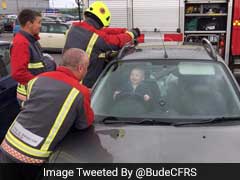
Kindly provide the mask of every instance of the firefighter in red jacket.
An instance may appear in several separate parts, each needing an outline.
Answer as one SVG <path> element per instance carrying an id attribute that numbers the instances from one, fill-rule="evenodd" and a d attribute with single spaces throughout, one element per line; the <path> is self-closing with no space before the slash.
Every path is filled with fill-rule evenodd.
<path id="1" fill-rule="evenodd" d="M 13 78 L 19 83 L 17 89 L 17 97 L 20 102 L 26 101 L 26 84 L 37 75 L 44 72 L 48 70 L 45 63 L 51 63 L 51 61 L 47 59 L 43 55 L 41 51 L 40 44 L 38 43 L 39 37 L 38 35 L 40 31 L 41 25 L 41 14 L 38 12 L 29 9 L 25 9 L 20 12 L 18 19 L 21 26 L 21 30 L 14 36 L 13 43 L 11 49 L 11 74 Z M 51 70 L 55 70 L 55 64 L 53 61 L 52 64 L 53 66 Z"/>
<path id="2" fill-rule="evenodd" d="M 111 15 L 109 9 L 104 3 L 100 1 L 95 1 L 97 2 L 92 3 L 88 9 L 84 13 L 85 17 L 85 21 L 81 22 L 74 23 L 68 33 L 64 49 L 64 51 L 70 48 L 79 48 L 85 50 L 90 60 L 90 63 L 87 75 L 86 76 L 83 81 L 83 84 L 90 88 L 91 88 L 104 68 L 108 62 L 108 58 L 102 58 L 110 51 L 117 51 L 127 43 L 140 36 L 140 32 L 138 28 L 135 28 L 129 31 L 124 28 L 107 28 L 110 24 L 111 19 Z"/>
<path id="3" fill-rule="evenodd" d="M 56 71 L 42 73 L 28 83 L 27 98 L 24 105 L 24 109 L 19 114 L 9 129 L 1 145 L 0 158 L 2 157 L 2 161 L 7 163 L 16 162 L 41 164 L 45 162 L 54 150 L 57 144 L 61 141 L 71 128 L 85 129 L 92 125 L 94 116 L 93 112 L 90 106 L 90 93 L 88 88 L 78 82 L 85 76 L 89 64 L 89 60 L 87 55 L 82 49 L 73 48 L 66 51 L 63 56 L 62 61 L 63 66 L 59 66 Z M 25 176 L 29 176 L 27 172 Z"/>

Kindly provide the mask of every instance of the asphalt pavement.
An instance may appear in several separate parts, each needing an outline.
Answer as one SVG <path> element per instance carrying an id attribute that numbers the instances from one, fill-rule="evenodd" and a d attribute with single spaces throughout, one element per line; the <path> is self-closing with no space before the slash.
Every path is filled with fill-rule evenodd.
<path id="1" fill-rule="evenodd" d="M 12 41 L 13 35 L 12 33 L 2 33 L 4 34 L 0 34 L 0 41 Z M 61 59 L 61 53 L 50 52 L 46 52 L 49 53 L 52 57 L 53 55 L 53 57 L 55 60 L 57 64 L 59 64 Z"/>

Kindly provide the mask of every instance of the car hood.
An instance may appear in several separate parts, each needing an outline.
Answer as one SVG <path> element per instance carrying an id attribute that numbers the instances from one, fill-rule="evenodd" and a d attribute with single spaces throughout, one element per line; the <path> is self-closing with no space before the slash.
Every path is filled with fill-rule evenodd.
<path id="1" fill-rule="evenodd" d="M 240 162 L 240 158 L 239 154 L 240 150 L 240 143 L 239 139 L 240 135 L 240 125 L 219 126 L 185 127 L 162 126 L 122 125 L 96 125 L 93 127 L 84 131 L 73 132 L 68 135 L 53 154 L 50 159 L 50 162 L 75 162 L 79 163 L 90 162 L 102 162 L 100 163 L 109 162 L 118 163 L 131 162 L 148 163 L 155 162 L 166 163 L 177 162 L 182 163 L 187 162 L 200 163 L 211 162 L 215 163 L 220 162 Z"/>

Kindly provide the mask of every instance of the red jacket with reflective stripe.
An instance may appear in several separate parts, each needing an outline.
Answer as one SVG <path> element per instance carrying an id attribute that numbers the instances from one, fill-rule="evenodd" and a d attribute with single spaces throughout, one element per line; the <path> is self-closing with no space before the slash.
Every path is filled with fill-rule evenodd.
<path id="1" fill-rule="evenodd" d="M 103 59 L 99 58 L 99 55 L 108 51 L 117 51 L 123 47 L 127 43 L 131 41 L 133 37 L 127 32 L 125 28 L 101 28 L 97 22 L 90 18 L 88 18 L 83 22 L 78 22 L 74 23 L 69 31 L 64 48 L 64 51 L 71 48 L 79 48 L 85 51 L 87 50 L 94 34 L 96 34 L 98 39 L 94 42 L 91 47 L 91 51 L 89 52 L 90 64 L 88 68 L 88 71 L 83 81 L 83 84 L 90 88 L 91 88 L 107 64 L 108 62 L 104 61 Z"/>
<path id="2" fill-rule="evenodd" d="M 28 68 L 28 64 L 31 62 L 41 62 L 42 60 L 42 56 L 40 46 L 37 41 L 39 40 L 39 36 L 33 36 L 23 31 L 20 31 L 15 35 L 11 49 L 11 75 L 15 80 L 21 84 L 25 85 L 29 80 L 33 79 L 36 75 L 45 71 L 45 69 L 43 68 L 32 70 L 30 71 Z"/>
<path id="3" fill-rule="evenodd" d="M 88 88 L 80 84 L 78 80 L 70 70 L 64 67 L 60 67 L 55 71 L 49 72 L 41 74 L 28 84 L 29 86 L 28 97 L 27 101 L 25 101 L 23 110 L 18 115 L 7 133 L 4 140 L 5 144 L 2 144 L 1 148 L 4 153 L 17 161 L 23 162 L 27 159 L 39 162 L 44 162 L 49 156 L 59 142 L 63 140 L 63 139 L 72 127 L 79 129 L 85 129 L 92 125 L 94 117 L 94 114 L 90 105 L 90 93 Z M 21 154 L 25 156 L 26 158 L 22 158 Z M 11 152 L 15 151 L 15 153 Z"/>
<path id="4" fill-rule="evenodd" d="M 44 73 L 39 75 L 39 77 L 47 77 L 52 78 L 56 80 L 61 81 L 65 83 L 70 85 L 70 86 L 74 87 L 79 90 L 79 91 L 83 96 L 84 97 L 83 102 L 83 107 L 86 119 L 87 126 L 90 126 L 93 122 L 94 118 L 94 114 L 92 109 L 90 106 L 90 101 L 91 103 L 90 97 L 90 93 L 89 89 L 84 86 L 85 85 L 80 84 L 78 80 L 70 70 L 62 66 L 58 67 L 56 72 L 50 72 Z M 79 120 L 80 122 L 80 119 Z"/>
<path id="5" fill-rule="evenodd" d="M 119 48 L 123 47 L 126 43 L 132 40 L 132 37 L 127 33 L 125 28 L 107 28 L 97 29 L 93 26 L 89 24 L 85 21 L 83 22 L 81 22 L 73 23 L 74 26 L 84 28 L 99 35 L 101 37 L 110 45 L 118 46 Z"/>

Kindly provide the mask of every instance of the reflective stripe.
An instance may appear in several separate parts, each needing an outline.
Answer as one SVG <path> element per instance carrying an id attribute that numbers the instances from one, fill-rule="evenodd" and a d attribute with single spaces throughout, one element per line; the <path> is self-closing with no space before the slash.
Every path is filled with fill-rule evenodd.
<path id="1" fill-rule="evenodd" d="M 32 88 L 33 85 L 37 79 L 38 78 L 33 78 L 35 79 L 30 80 L 28 84 L 27 94 L 26 92 L 27 95 L 27 98 L 29 98 Z"/>
<path id="2" fill-rule="evenodd" d="M 87 47 L 86 52 L 87 53 L 89 58 L 90 58 L 92 51 L 93 47 L 95 44 L 98 38 L 98 35 L 95 33 L 94 32 L 89 42 Z"/>
<path id="3" fill-rule="evenodd" d="M 98 57 L 99 58 L 101 59 L 106 58 L 106 53 L 100 53 Z"/>
<path id="4" fill-rule="evenodd" d="M 73 88 L 66 99 L 61 109 L 58 114 L 58 115 L 54 123 L 54 124 L 51 129 L 50 132 L 44 142 L 41 148 L 41 150 L 45 151 L 49 150 L 48 149 L 55 137 L 63 123 L 73 103 L 75 99 L 79 93 L 79 90 Z"/>
<path id="5" fill-rule="evenodd" d="M 1 146 L 3 149 L 5 151 L 13 157 L 23 162 L 28 163 L 42 163 L 45 161 L 42 159 L 38 159 L 30 157 L 27 156 L 17 151 L 12 147 L 7 144 L 5 139 L 2 143 Z"/>
<path id="6" fill-rule="evenodd" d="M 128 31 L 125 32 L 130 35 L 133 40 L 134 38 L 134 34 L 132 32 Z"/>
<path id="7" fill-rule="evenodd" d="M 34 69 L 43 68 L 44 66 L 42 62 L 37 62 L 39 63 L 29 63 L 28 66 L 29 69 Z"/>
<path id="8" fill-rule="evenodd" d="M 21 95 L 25 95 L 26 97 L 27 93 L 26 90 L 26 86 L 21 84 L 18 84 L 17 88 L 17 92 L 21 94 Z"/>
<path id="9" fill-rule="evenodd" d="M 12 135 L 10 131 L 8 131 L 5 138 L 6 138 L 6 139 L 10 144 L 14 146 L 18 149 L 27 154 L 37 157 L 49 157 L 51 153 L 51 151 L 44 151 L 37 149 L 31 147 L 27 145 L 20 141 Z"/>

